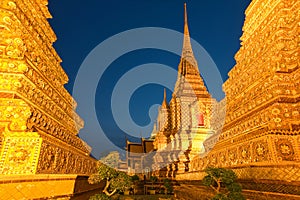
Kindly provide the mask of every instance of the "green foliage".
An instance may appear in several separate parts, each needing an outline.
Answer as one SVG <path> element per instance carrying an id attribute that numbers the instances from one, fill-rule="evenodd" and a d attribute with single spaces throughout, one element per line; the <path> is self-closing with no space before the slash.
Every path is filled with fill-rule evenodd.
<path id="1" fill-rule="evenodd" d="M 107 196 L 111 196 L 117 192 L 118 191 L 126 191 L 124 190 L 132 185 L 131 177 L 124 172 L 118 171 L 117 168 L 119 160 L 119 154 L 116 152 L 111 152 L 110 154 L 98 161 L 98 174 L 91 175 L 88 180 L 90 184 L 99 183 L 102 181 L 106 181 L 106 185 L 103 191 Z"/>
<path id="2" fill-rule="evenodd" d="M 240 184 L 234 182 L 234 183 L 227 185 L 227 187 L 228 191 L 233 192 L 239 193 L 242 192 L 242 189 Z"/>
<path id="3" fill-rule="evenodd" d="M 108 200 L 112 199 L 108 196 L 104 194 L 97 194 L 92 196 L 88 199 L 91 200 Z"/>
<path id="4" fill-rule="evenodd" d="M 134 181 L 132 182 L 139 181 L 139 176 L 135 174 L 136 175 L 131 176 L 131 180 Z"/>
<path id="5" fill-rule="evenodd" d="M 225 194 L 219 193 L 215 195 L 212 199 L 213 200 L 229 200 Z"/>
<path id="6" fill-rule="evenodd" d="M 164 179 L 163 181 L 164 185 L 167 190 L 168 193 L 172 193 L 173 191 L 173 187 L 172 183 L 170 179 Z"/>
<path id="7" fill-rule="evenodd" d="M 240 184 L 235 181 L 237 181 L 237 177 L 235 173 L 231 170 L 229 169 L 208 167 L 208 168 L 204 169 L 207 174 L 204 178 L 202 182 L 203 182 L 203 185 L 211 187 L 216 193 L 212 200 L 245 200 L 245 199 L 241 193 L 242 189 Z"/>
<path id="8" fill-rule="evenodd" d="M 153 189 L 152 190 L 156 188 L 153 186 L 155 182 L 156 183 L 158 180 L 159 179 L 155 176 L 150 176 L 150 180 L 152 184 L 152 187 L 149 189 Z"/>
<path id="9" fill-rule="evenodd" d="M 117 177 L 119 173 L 118 172 L 116 169 L 112 168 L 109 166 L 103 163 L 102 165 L 99 165 L 98 170 L 98 174 L 101 178 L 102 176 L 102 179 L 113 179 Z"/>
<path id="10" fill-rule="evenodd" d="M 119 191 L 123 192 L 132 185 L 132 182 L 131 177 L 124 172 L 118 172 L 118 176 L 113 179 L 115 180 L 111 181 L 110 189 L 111 188 L 113 190 L 115 189 Z"/>
<path id="11" fill-rule="evenodd" d="M 158 180 L 159 179 L 155 176 L 150 176 L 150 180 L 152 184 L 156 183 Z"/>
<path id="12" fill-rule="evenodd" d="M 208 175 L 204 177 L 202 181 L 203 185 L 208 186 L 212 186 L 210 185 L 215 186 L 216 186 L 216 184 L 213 178 L 211 177 L 213 176 L 208 176 Z"/>
<path id="13" fill-rule="evenodd" d="M 242 192 L 230 192 L 228 195 L 228 199 L 231 200 L 245 200 L 245 197 L 240 193 Z"/>

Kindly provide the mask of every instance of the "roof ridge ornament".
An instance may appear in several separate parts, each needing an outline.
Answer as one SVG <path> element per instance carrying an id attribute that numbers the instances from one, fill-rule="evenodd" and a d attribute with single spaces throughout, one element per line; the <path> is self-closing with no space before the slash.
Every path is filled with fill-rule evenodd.
<path id="1" fill-rule="evenodd" d="M 188 23 L 187 10 L 186 3 L 184 3 L 184 36 L 183 40 L 182 55 L 182 59 L 186 59 L 189 62 L 195 66 L 197 65 L 196 61 L 195 60 L 191 44 L 189 30 Z"/>

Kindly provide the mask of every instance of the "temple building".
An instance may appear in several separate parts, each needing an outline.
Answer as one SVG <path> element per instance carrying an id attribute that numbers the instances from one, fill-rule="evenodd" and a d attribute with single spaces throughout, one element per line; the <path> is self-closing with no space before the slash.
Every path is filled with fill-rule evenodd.
<path id="1" fill-rule="evenodd" d="M 166 90 L 164 90 L 164 96 L 161 106 L 159 107 L 157 120 L 153 128 L 150 139 L 144 141 L 153 142 L 153 150 L 146 152 L 142 151 L 143 141 L 140 143 L 131 143 L 127 141 L 127 147 L 128 155 L 134 154 L 136 156 L 128 156 L 127 159 L 130 164 L 128 167 L 131 172 L 138 171 L 141 173 L 149 169 L 156 175 L 162 177 L 174 177 L 178 173 L 182 173 L 190 171 L 190 165 L 191 161 L 195 156 L 202 155 L 213 147 L 214 143 L 205 145 L 206 139 L 212 136 L 218 137 L 220 130 L 216 126 L 216 119 L 220 120 L 219 115 L 216 117 L 217 110 L 223 110 L 216 101 L 209 93 L 199 72 L 198 65 L 193 53 L 188 25 L 186 3 L 184 6 L 184 25 L 183 44 L 181 58 L 178 67 L 178 75 L 172 98 L 168 104 L 166 97 Z M 137 155 L 136 149 L 140 146 L 140 150 Z M 147 160 L 147 163 L 141 161 Z M 135 150 L 132 149 L 135 145 Z"/>
<path id="2" fill-rule="evenodd" d="M 264 199 L 264 195 L 272 199 L 299 199 L 300 169 L 300 80 L 299 55 L 299 41 L 300 1 L 294 0 L 253 0 L 245 12 L 246 17 L 241 38 L 241 47 L 235 56 L 236 64 L 229 73 L 229 77 L 222 87 L 226 94 L 225 101 L 220 102 L 226 110 L 225 124 L 219 137 L 211 137 L 205 143 L 209 144 L 218 141 L 206 157 L 196 157 L 190 163 L 189 173 L 176 174 L 176 179 L 185 180 L 202 179 L 205 174 L 203 170 L 208 166 L 231 168 L 235 171 L 249 199 Z"/>
<path id="3" fill-rule="evenodd" d="M 194 56 L 191 44 L 188 24 L 186 4 L 184 6 L 184 25 L 183 44 L 181 58 L 178 67 L 178 75 L 172 98 L 168 104 L 166 97 L 166 90 L 164 90 L 164 95 L 162 103 L 158 111 L 158 116 L 149 140 L 143 140 L 139 143 L 132 143 L 127 140 L 127 156 L 128 168 L 130 172 L 135 172 L 148 174 L 149 169 L 154 174 L 161 177 L 175 177 L 176 173 L 189 172 L 190 162 L 195 156 L 205 153 L 207 150 L 204 145 L 204 141 L 209 137 L 217 134 L 211 123 L 213 120 L 213 108 L 217 102 L 209 93 L 200 74 L 197 62 Z M 145 142 L 149 143 L 153 143 L 153 149 L 146 151 L 142 148 Z M 148 160 L 145 164 L 144 160 Z"/>
<path id="4" fill-rule="evenodd" d="M 154 149 L 153 145 L 153 141 L 154 140 L 150 139 L 141 138 L 141 142 L 131 142 L 127 140 L 126 141 L 126 151 L 127 153 L 126 158 L 127 170 L 129 175 L 133 175 L 136 174 L 142 176 L 139 178 L 144 178 L 144 175 L 149 178 L 150 176 L 152 162 L 151 157 L 151 155 L 149 159 L 149 155 L 150 153 L 150 156 Z"/>
<path id="5" fill-rule="evenodd" d="M 96 168 L 96 160 L 90 157 L 91 148 L 77 136 L 78 132 L 84 125 L 83 120 L 75 113 L 76 102 L 63 86 L 68 82 L 68 77 L 60 65 L 61 60 L 52 45 L 55 41 L 56 37 L 47 20 L 52 17 L 47 8 L 48 0 L 25 0 L 19 1 L 1 0 L 0 5 L 0 125 L 0 176 L 2 181 L 0 185 L 0 193 L 1 199 L 33 199 L 69 195 L 74 193 L 75 182 L 79 175 L 85 176 L 95 172 Z"/>
<path id="6" fill-rule="evenodd" d="M 194 56 L 191 44 L 188 24 L 186 4 L 184 6 L 184 27 L 183 44 L 181 58 L 178 67 L 178 75 L 171 101 L 168 103 L 166 99 L 166 91 L 164 91 L 164 98 L 161 107 L 159 108 L 157 122 L 154 126 L 151 138 L 154 138 L 154 148 L 156 151 L 153 162 L 153 170 L 156 171 L 158 176 L 173 176 L 177 173 L 189 171 L 189 164 L 192 158 L 195 156 L 205 152 L 203 142 L 214 133 L 211 125 L 212 109 L 216 101 L 208 92 L 199 71 L 197 62 Z"/>

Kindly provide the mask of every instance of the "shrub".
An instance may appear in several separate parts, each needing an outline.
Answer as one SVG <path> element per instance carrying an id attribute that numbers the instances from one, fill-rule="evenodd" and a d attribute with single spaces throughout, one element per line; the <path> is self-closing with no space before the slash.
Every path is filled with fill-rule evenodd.
<path id="1" fill-rule="evenodd" d="M 208 174 L 204 177 L 203 182 L 203 184 L 211 188 L 215 191 L 216 195 L 211 199 L 213 200 L 245 200 L 245 198 L 242 194 L 242 189 L 240 184 L 236 182 L 237 177 L 235 173 L 231 170 L 229 169 L 208 167 L 204 171 Z"/>
<path id="2" fill-rule="evenodd" d="M 101 159 L 98 164 L 98 173 L 94 174 L 89 177 L 89 184 L 100 183 L 101 181 L 105 181 L 107 183 L 102 191 L 104 193 L 109 197 L 113 195 L 118 191 L 124 192 L 126 188 L 129 188 L 132 184 L 131 177 L 124 172 L 116 170 L 117 163 L 118 165 L 119 158 L 117 154 L 113 152 L 106 157 Z"/>
<path id="3" fill-rule="evenodd" d="M 111 198 L 105 194 L 97 194 L 95 195 L 90 197 L 89 200 L 111 200 Z"/>

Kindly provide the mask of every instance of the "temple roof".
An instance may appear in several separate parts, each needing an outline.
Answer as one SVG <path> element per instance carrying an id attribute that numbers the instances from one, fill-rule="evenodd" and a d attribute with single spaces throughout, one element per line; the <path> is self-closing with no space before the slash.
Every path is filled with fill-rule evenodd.
<path id="1" fill-rule="evenodd" d="M 128 152 L 133 153 L 147 153 L 153 150 L 154 146 L 153 148 L 153 140 L 149 139 L 141 138 L 141 143 L 137 143 L 129 142 L 127 139 L 126 143 L 127 147 L 126 148 Z"/>
<path id="2" fill-rule="evenodd" d="M 175 95 L 179 97 L 183 95 L 186 96 L 195 96 L 198 98 L 211 98 L 210 94 L 209 94 L 202 78 L 199 71 L 197 62 L 194 56 L 191 43 L 189 30 L 188 25 L 187 11 L 186 4 L 184 4 L 184 28 L 183 43 L 181 60 L 178 67 L 178 76 L 174 91 Z"/>
<path id="3" fill-rule="evenodd" d="M 188 24 L 187 12 L 186 3 L 184 5 L 184 34 L 183 43 L 181 59 L 185 59 L 192 64 L 192 65 L 197 66 L 197 63 L 193 53 L 192 46 L 191 44 L 189 31 Z"/>

